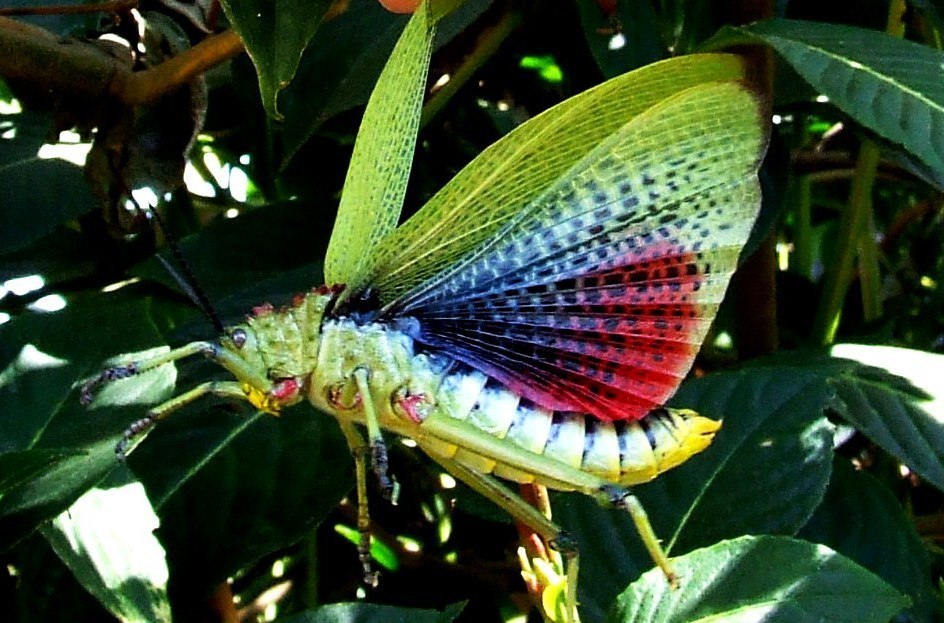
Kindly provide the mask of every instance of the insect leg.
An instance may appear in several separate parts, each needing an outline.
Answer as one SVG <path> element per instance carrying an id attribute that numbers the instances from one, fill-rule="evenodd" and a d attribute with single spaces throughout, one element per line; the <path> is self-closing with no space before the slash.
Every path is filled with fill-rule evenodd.
<path id="1" fill-rule="evenodd" d="M 219 349 L 215 344 L 203 341 L 190 343 L 157 356 L 139 361 L 107 368 L 83 384 L 80 391 L 80 402 L 84 405 L 90 404 L 95 390 L 107 383 L 137 375 L 175 361 L 199 354 L 214 356 Z"/>
<path id="2" fill-rule="evenodd" d="M 358 367 L 353 374 L 360 396 L 368 433 L 368 441 L 372 467 L 384 497 L 395 502 L 397 491 L 397 485 L 388 473 L 388 461 L 387 448 L 382 435 L 379 420 L 369 387 L 369 374 L 367 369 L 363 367 Z"/>
<path id="3" fill-rule="evenodd" d="M 566 568 L 566 592 L 563 606 L 565 621 L 572 623 L 579 621 L 576 609 L 576 593 L 579 565 L 578 549 L 572 537 L 539 510 L 528 503 L 494 477 L 475 471 L 455 461 L 432 452 L 426 453 L 451 474 L 500 507 L 517 521 L 530 527 L 553 547 L 565 555 L 568 561 Z M 541 606 L 546 610 L 553 609 L 555 604 L 545 604 Z"/>
<path id="4" fill-rule="evenodd" d="M 362 435 L 351 422 L 339 419 L 341 429 L 345 436 L 355 462 L 357 502 L 357 526 L 360 537 L 358 548 L 358 555 L 362 565 L 364 584 L 374 589 L 378 584 L 378 573 L 372 570 L 370 547 L 371 538 L 370 531 L 370 522 L 367 489 L 366 466 L 369 449 Z"/>
<path id="5" fill-rule="evenodd" d="M 501 464 L 532 476 L 534 482 L 554 489 L 580 491 L 595 498 L 602 503 L 624 509 L 630 513 L 644 544 L 653 560 L 664 572 L 668 581 L 674 585 L 678 580 L 639 500 L 627 489 L 611 482 L 594 473 L 577 468 L 545 456 L 532 453 L 496 438 L 466 423 L 436 414 L 425 419 L 421 428 L 434 440 L 451 444 L 484 457 L 492 458 Z"/>
<path id="6" fill-rule="evenodd" d="M 672 588 L 677 588 L 679 584 L 678 576 L 674 572 L 666 554 L 649 520 L 647 513 L 638 498 L 626 489 L 616 486 L 606 486 L 601 489 L 602 493 L 609 496 L 608 503 L 628 511 L 634 523 L 638 533 L 651 558 L 663 572 L 667 580 Z"/>
<path id="7" fill-rule="evenodd" d="M 150 409 L 145 416 L 129 425 L 123 433 L 122 437 L 116 445 L 115 452 L 119 460 L 124 460 L 130 451 L 157 423 L 176 411 L 206 395 L 213 395 L 225 398 L 246 400 L 246 395 L 239 383 L 232 381 L 215 381 L 201 384 Z"/>

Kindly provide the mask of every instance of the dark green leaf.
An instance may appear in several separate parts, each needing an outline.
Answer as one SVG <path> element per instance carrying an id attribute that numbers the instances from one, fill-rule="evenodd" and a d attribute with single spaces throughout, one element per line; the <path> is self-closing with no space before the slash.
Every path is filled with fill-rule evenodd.
<path id="1" fill-rule="evenodd" d="M 939 78 L 944 55 L 941 50 L 894 37 L 884 33 L 842 25 L 788 20 L 774 20 L 736 29 L 736 32 L 769 45 L 819 92 L 852 118 L 888 140 L 901 145 L 935 171 L 944 171 L 944 83 Z"/>
<path id="2" fill-rule="evenodd" d="M 678 589 L 670 588 L 659 570 L 648 572 L 620 596 L 608 621 L 614 622 L 686 622 L 703 620 L 736 622 L 761 621 L 768 623 L 818 623 L 823 621 L 857 623 L 884 623 L 908 604 L 908 600 L 886 583 L 866 570 L 826 547 L 782 537 L 743 537 L 693 552 L 674 561 L 683 581 Z"/>
<path id="3" fill-rule="evenodd" d="M 72 451 L 68 451 L 52 449 L 34 449 L 0 454 L 0 499 L 8 491 L 27 482 L 35 476 L 48 469 L 54 464 L 64 459 L 74 457 L 76 453 Z"/>
<path id="4" fill-rule="evenodd" d="M 287 86 L 294 76 L 303 52 L 321 23 L 332 0 L 223 0 L 221 3 L 227 16 L 244 43 L 257 71 L 263 104 L 268 114 L 275 118 L 281 118 L 277 103 L 278 93 Z"/>
<path id="5" fill-rule="evenodd" d="M 261 416 L 253 418 L 251 410 L 243 409 L 242 416 L 222 409 L 182 414 L 159 427 L 131 456 L 128 463 L 144 482 L 162 517 L 161 540 L 167 546 L 172 576 L 197 594 L 269 553 L 295 542 L 317 525 L 352 487 L 353 469 L 346 444 L 335 421 L 305 404 L 286 411 L 281 417 Z"/>
<path id="6" fill-rule="evenodd" d="M 285 623 L 449 623 L 455 619 L 463 608 L 463 604 L 455 604 L 448 607 L 443 611 L 428 610 L 359 603 L 339 603 L 321 607 L 315 610 L 281 619 Z"/>
<path id="7" fill-rule="evenodd" d="M 832 352 L 835 356 L 855 360 L 864 364 L 834 378 L 831 383 L 841 401 L 838 407 L 840 414 L 864 434 L 907 465 L 939 489 L 944 490 L 944 389 L 940 380 L 944 377 L 944 356 L 908 349 L 883 346 L 849 345 L 834 346 Z"/>
<path id="8" fill-rule="evenodd" d="M 774 533 L 792 535 L 807 521 L 823 496 L 830 475 L 833 428 L 822 414 L 833 398 L 823 375 L 794 366 L 764 366 L 716 374 L 685 383 L 671 402 L 725 421 L 714 442 L 703 454 L 636 490 L 658 534 L 674 556 L 723 539 L 747 534 Z M 582 560 L 581 602 L 588 620 L 599 620 L 613 596 L 642 571 L 652 565 L 627 514 L 602 510 L 586 497 L 574 495 L 555 505 L 555 520 L 577 536 Z"/>
<path id="9" fill-rule="evenodd" d="M 225 220 L 195 236 L 184 239 L 180 244 L 183 254 L 192 266 L 201 286 L 215 304 L 226 296 L 263 286 L 268 282 L 284 277 L 291 271 L 298 271 L 287 294 L 303 292 L 323 282 L 319 264 L 330 232 L 320 208 L 293 201 L 259 208 L 233 219 Z M 163 266 L 154 259 L 135 269 L 135 274 L 178 288 Z M 243 317 L 253 306 L 263 303 L 265 298 L 249 299 L 241 296 L 242 307 L 236 311 Z M 173 258 L 169 252 L 164 252 L 164 258 L 173 264 Z M 272 252 L 276 245 L 279 252 Z"/>
<path id="10" fill-rule="evenodd" d="M 394 15 L 383 9 L 378 0 L 351 0 L 346 11 L 320 28 L 316 42 L 304 55 L 295 80 L 286 90 L 283 98 L 285 115 L 282 137 L 284 150 L 283 167 L 329 118 L 366 103 L 387 59 L 407 21 L 407 16 Z M 436 46 L 440 46 L 460 34 L 492 4 L 493 0 L 477 0 L 473 2 L 466 2 L 445 16 L 437 26 Z M 434 17 L 441 11 L 450 11 L 453 0 L 446 0 L 432 5 Z"/>
<path id="11" fill-rule="evenodd" d="M 339 113 L 366 102 L 381 71 L 407 21 L 407 17 L 393 15 L 382 8 L 377 0 L 351 0 L 348 10 L 322 27 L 319 32 L 317 42 L 305 55 L 299 67 L 297 79 L 287 88 L 283 99 L 285 114 L 283 138 L 285 155 L 283 166 L 326 120 Z"/>
<path id="12" fill-rule="evenodd" d="M 0 253 L 9 253 L 23 248 L 50 232 L 58 225 L 76 218 L 96 208 L 97 204 L 83 177 L 82 170 L 75 165 L 58 159 L 31 158 L 0 166 Z"/>
<path id="13" fill-rule="evenodd" d="M 910 598 L 912 606 L 908 611 L 915 621 L 931 621 L 939 614 L 939 606 L 932 587 L 928 553 L 913 524 L 903 513 L 901 506 L 891 493 L 867 473 L 855 471 L 847 460 L 838 458 L 834 462 L 833 475 L 822 504 L 799 534 L 809 541 L 825 544 L 873 572 Z"/>

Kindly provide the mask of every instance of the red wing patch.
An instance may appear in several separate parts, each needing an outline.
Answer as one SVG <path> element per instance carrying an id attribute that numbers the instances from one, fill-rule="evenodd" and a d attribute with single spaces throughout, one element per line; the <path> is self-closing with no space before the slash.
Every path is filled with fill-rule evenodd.
<path id="1" fill-rule="evenodd" d="M 652 258 L 571 279 L 565 279 L 545 285 L 494 291 L 417 311 L 421 329 L 417 339 L 503 382 L 512 390 L 546 408 L 589 413 L 605 420 L 637 419 L 666 402 L 688 372 L 717 306 L 713 303 L 700 303 L 700 291 L 717 283 L 719 275 L 694 254 L 681 254 Z"/>

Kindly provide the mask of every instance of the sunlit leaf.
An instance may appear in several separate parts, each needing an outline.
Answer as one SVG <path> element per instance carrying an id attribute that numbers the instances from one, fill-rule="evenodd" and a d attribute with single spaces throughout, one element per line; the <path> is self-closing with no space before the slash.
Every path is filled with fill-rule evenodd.
<path id="1" fill-rule="evenodd" d="M 944 356 L 910 349 L 882 346 L 843 344 L 832 348 L 832 355 L 866 364 L 847 374 L 836 377 L 832 383 L 841 402 L 840 414 L 859 430 L 938 488 L 944 491 L 944 385 L 940 382 L 944 375 Z"/>
<path id="2" fill-rule="evenodd" d="M 648 572 L 621 595 L 607 620 L 616 623 L 642 623 L 710 621 L 723 622 L 810 623 L 828 621 L 839 623 L 884 623 L 908 604 L 908 600 L 881 579 L 827 547 L 781 537 L 744 537 L 695 551 L 674 561 L 683 580 L 679 588 L 671 589 L 658 569 Z"/>
<path id="3" fill-rule="evenodd" d="M 139 482 L 128 483 L 105 488 L 94 488 L 87 492 L 43 529 L 43 533 L 56 552 L 71 570 L 82 585 L 97 598 L 114 615 L 124 621 L 169 621 L 171 617 L 166 591 L 168 572 L 163 548 L 153 533 L 159 522 Z"/>

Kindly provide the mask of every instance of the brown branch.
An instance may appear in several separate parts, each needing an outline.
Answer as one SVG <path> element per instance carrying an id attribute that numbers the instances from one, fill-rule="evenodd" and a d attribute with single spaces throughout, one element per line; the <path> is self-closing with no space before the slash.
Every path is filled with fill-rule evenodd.
<path id="1" fill-rule="evenodd" d="M 42 28 L 0 16 L 0 75 L 7 79 L 17 80 L 30 85 L 37 91 L 61 94 L 67 93 L 87 97 L 96 97 L 107 92 L 114 75 L 120 71 L 131 71 L 121 61 L 95 45 L 59 37 Z"/>
<path id="2" fill-rule="evenodd" d="M 193 47 L 155 67 L 140 72 L 125 72 L 116 75 L 111 88 L 112 94 L 124 103 L 132 106 L 155 100 L 168 93 L 222 62 L 243 52 L 244 47 L 238 35 L 231 29 L 208 37 Z"/>
<path id="3" fill-rule="evenodd" d="M 93 4 L 73 5 L 60 5 L 29 7 L 8 7 L 0 8 L 0 16 L 47 15 L 81 14 L 98 12 L 109 13 L 115 13 L 124 12 L 138 6 L 138 0 L 112 0 Z"/>
<path id="4" fill-rule="evenodd" d="M 153 101 L 183 85 L 205 71 L 242 52 L 244 48 L 238 36 L 233 31 L 225 31 L 207 38 L 195 46 L 153 68 L 135 72 L 130 69 L 130 59 L 115 58 L 94 43 L 59 37 L 42 28 L 0 16 L 0 76 L 32 86 L 35 90 L 57 96 L 67 95 L 89 98 L 111 97 L 128 106 L 134 106 Z"/>

